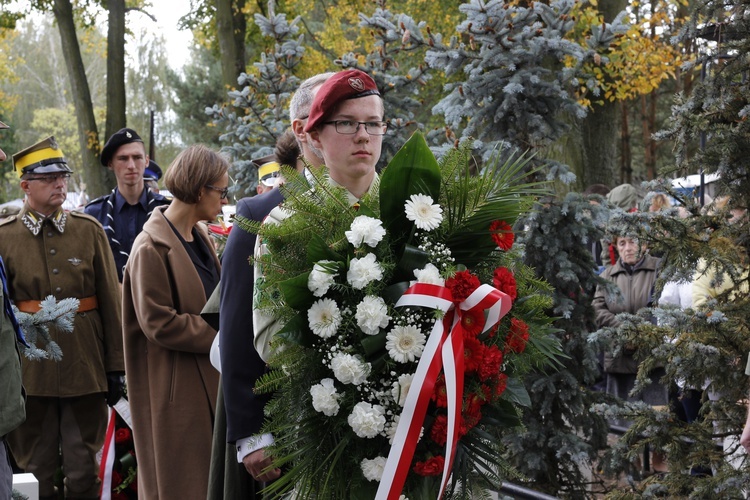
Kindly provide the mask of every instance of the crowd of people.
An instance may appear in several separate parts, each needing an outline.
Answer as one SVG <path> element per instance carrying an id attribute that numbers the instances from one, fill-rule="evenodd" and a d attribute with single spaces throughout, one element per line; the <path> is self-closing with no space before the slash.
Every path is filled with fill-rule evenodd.
<path id="1" fill-rule="evenodd" d="M 89 203 L 82 213 L 62 210 L 71 169 L 53 136 L 12 156 L 26 198 L 21 212 L 0 222 L 0 271 L 3 305 L 0 359 L 0 498 L 9 498 L 12 479 L 10 461 L 38 478 L 41 499 L 59 498 L 55 473 L 62 467 L 66 498 L 99 498 L 97 453 L 103 446 L 108 407 L 120 401 L 125 387 L 131 410 L 138 469 L 138 498 L 253 498 L 264 484 L 282 475 L 266 451 L 275 437 L 261 432 L 268 395 L 255 394 L 254 383 L 265 373 L 270 339 L 281 325 L 251 305 L 256 280 L 262 279 L 263 271 L 248 260 L 267 251 L 254 233 L 231 230 L 220 261 L 202 222 L 215 220 L 229 200 L 229 163 L 223 155 L 199 144 L 185 148 L 165 171 L 164 184 L 173 197 L 168 199 L 158 193 L 159 167 L 151 161 L 137 131 L 125 127 L 110 137 L 101 152 L 101 164 L 113 172 L 118 184 L 111 193 Z M 373 79 L 359 70 L 316 75 L 302 83 L 290 102 L 291 128 L 278 141 L 274 155 L 255 160 L 259 175 L 257 195 L 239 200 L 236 214 L 248 220 L 275 223 L 283 220 L 282 164 L 304 173 L 306 166 L 326 166 L 329 185 L 342 189 L 352 205 L 380 184 L 376 170 L 387 125 L 382 97 Z M 618 326 L 617 313 L 636 311 L 659 300 L 652 296 L 661 261 L 637 241 L 622 233 L 605 242 L 593 242 L 591 250 L 603 277 L 617 285 L 623 300 L 616 300 L 602 287 L 593 299 L 597 327 Z M 18 350 L 26 343 L 10 306 L 34 314 L 49 294 L 59 299 L 71 297 L 79 300 L 73 335 L 51 332 L 63 351 L 62 361 L 22 361 Z M 603 353 L 604 390 L 623 399 L 631 399 L 638 365 L 628 348 L 616 355 Z M 598 185 L 588 191 L 629 212 L 638 206 L 635 187 L 626 184 L 612 190 Z M 637 397 L 652 404 L 667 404 L 668 393 L 656 382 L 652 390 Z M 219 324 L 212 324 L 201 314 L 210 297 L 218 295 Z M 699 281 L 691 285 L 691 306 L 717 291 L 701 289 Z M 651 209 L 660 211 L 670 201 L 662 195 L 652 197 Z M 219 370 L 209 357 L 218 334 Z"/>

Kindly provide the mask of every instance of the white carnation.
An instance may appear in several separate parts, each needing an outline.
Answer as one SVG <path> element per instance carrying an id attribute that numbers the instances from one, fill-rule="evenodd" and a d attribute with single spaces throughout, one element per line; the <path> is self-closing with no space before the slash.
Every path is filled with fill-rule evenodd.
<path id="1" fill-rule="evenodd" d="M 425 345 L 426 337 L 417 327 L 410 325 L 404 326 L 396 326 L 386 335 L 386 348 L 391 358 L 400 363 L 405 363 L 408 361 L 413 361 L 421 356 Z"/>
<path id="2" fill-rule="evenodd" d="M 338 393 L 336 392 L 333 379 L 325 378 L 319 384 L 313 385 L 310 389 L 310 393 L 312 397 L 312 405 L 315 410 L 328 416 L 334 416 L 338 414 L 340 406 L 338 402 L 340 397 Z"/>
<path id="3" fill-rule="evenodd" d="M 413 271 L 418 283 L 423 283 L 436 285 L 443 286 L 445 285 L 445 279 L 442 278 L 439 271 L 437 267 L 430 263 L 428 263 L 424 269 L 416 269 Z"/>
<path id="4" fill-rule="evenodd" d="M 377 335 L 381 328 L 385 328 L 388 324 L 391 318 L 387 314 L 387 306 L 382 298 L 373 296 L 366 296 L 357 306 L 355 317 L 358 325 L 366 335 Z"/>
<path id="5" fill-rule="evenodd" d="M 370 371 L 370 367 L 369 363 L 364 362 L 357 357 L 350 354 L 338 352 L 331 360 L 330 367 L 333 372 L 336 379 L 345 384 L 361 385 L 365 381 Z"/>
<path id="6" fill-rule="evenodd" d="M 313 333 L 323 338 L 329 338 L 335 334 L 341 323 L 341 313 L 335 301 L 331 299 L 322 299 L 315 302 L 308 311 L 308 322 Z"/>
<path id="7" fill-rule="evenodd" d="M 383 269 L 376 261 L 375 255 L 371 253 L 362 258 L 355 258 L 351 260 L 349 269 L 347 273 L 347 281 L 356 289 L 361 290 L 371 282 L 383 279 Z"/>
<path id="8" fill-rule="evenodd" d="M 442 208 L 437 204 L 433 204 L 433 199 L 426 195 L 418 194 L 416 195 L 411 195 L 409 200 L 405 204 L 405 212 L 407 219 L 414 221 L 415 225 L 420 229 L 429 231 L 437 228 L 442 220 Z"/>
<path id="9" fill-rule="evenodd" d="M 326 269 L 325 264 L 330 264 L 334 261 L 322 260 L 315 264 L 308 278 L 308 289 L 317 297 L 323 297 L 333 283 L 337 274 Z"/>
<path id="10" fill-rule="evenodd" d="M 382 240 L 386 233 L 380 220 L 364 215 L 360 215 L 353 220 L 350 231 L 346 231 L 345 234 L 349 242 L 355 247 L 360 247 L 363 243 L 374 248 Z"/>
<path id="11" fill-rule="evenodd" d="M 385 411 L 383 407 L 379 405 L 375 405 L 365 402 L 361 402 L 356 404 L 348 418 L 348 423 L 358 437 L 365 438 L 373 438 L 383 431 L 385 426 Z"/>
<path id="12" fill-rule="evenodd" d="M 364 477 L 369 481 L 380 481 L 382 477 L 383 472 L 386 462 L 386 457 L 379 456 L 373 459 L 363 459 L 361 463 L 361 467 Z"/>
<path id="13" fill-rule="evenodd" d="M 406 398 L 412 382 L 413 378 L 413 374 L 403 374 L 399 376 L 398 381 L 393 382 L 391 394 L 392 394 L 394 400 L 402 407 L 404 406 Z"/>

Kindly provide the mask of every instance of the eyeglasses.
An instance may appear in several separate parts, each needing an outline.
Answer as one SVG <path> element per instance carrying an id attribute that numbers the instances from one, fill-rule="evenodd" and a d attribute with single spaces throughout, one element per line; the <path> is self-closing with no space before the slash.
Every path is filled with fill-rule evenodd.
<path id="1" fill-rule="evenodd" d="M 366 132 L 371 135 L 380 136 L 384 135 L 387 129 L 387 123 L 383 121 L 373 121 L 363 122 L 347 120 L 337 120 L 335 121 L 328 121 L 323 124 L 334 124 L 337 133 L 345 135 L 352 135 L 358 132 L 360 125 L 364 125 Z"/>
<path id="2" fill-rule="evenodd" d="M 205 187 L 211 189 L 220 193 L 220 197 L 222 200 L 227 199 L 227 198 L 229 194 L 229 187 L 221 188 L 210 185 L 205 185 Z"/>
<path id="3" fill-rule="evenodd" d="M 64 182 L 68 182 L 69 178 L 71 177 L 71 173 L 62 173 L 58 174 L 45 175 L 38 177 L 31 177 L 25 180 L 32 181 L 40 181 L 45 184 L 53 184 L 59 180 L 63 180 Z"/>

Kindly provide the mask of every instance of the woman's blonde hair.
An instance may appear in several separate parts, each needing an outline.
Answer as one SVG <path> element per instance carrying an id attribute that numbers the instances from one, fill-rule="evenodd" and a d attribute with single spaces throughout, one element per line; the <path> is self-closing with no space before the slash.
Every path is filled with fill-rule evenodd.
<path id="1" fill-rule="evenodd" d="M 201 144 L 190 146 L 177 155 L 167 170 L 164 180 L 164 185 L 176 199 L 189 204 L 194 204 L 199 201 L 202 188 L 217 181 L 229 170 L 229 161 L 221 154 Z"/>

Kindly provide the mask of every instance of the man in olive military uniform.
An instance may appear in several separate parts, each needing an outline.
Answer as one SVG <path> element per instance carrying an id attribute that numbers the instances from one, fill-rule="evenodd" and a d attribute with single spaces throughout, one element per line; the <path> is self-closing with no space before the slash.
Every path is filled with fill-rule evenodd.
<path id="1" fill-rule="evenodd" d="M 95 199 L 86 206 L 84 211 L 98 220 L 105 230 L 117 268 L 118 278 L 122 282 L 123 271 L 134 241 L 155 208 L 170 203 L 165 197 L 149 189 L 144 180 L 147 167 L 153 168 L 149 175 L 155 175 L 155 169 L 151 165 L 142 139 L 133 129 L 123 128 L 110 137 L 102 150 L 100 160 L 102 165 L 112 170 L 117 180 L 117 187 L 108 195 Z"/>
<path id="2" fill-rule="evenodd" d="M 5 260 L 10 298 L 21 312 L 34 313 L 40 310 L 40 301 L 51 295 L 58 299 L 72 297 L 80 300 L 72 334 L 50 330 L 51 338 L 60 345 L 63 355 L 61 362 L 46 360 L 23 364 L 23 383 L 27 392 L 26 421 L 7 437 L 10 450 L 18 465 L 38 478 L 40 499 L 55 498 L 54 475 L 60 464 L 61 453 L 67 498 L 98 498 L 99 485 L 96 455 L 103 445 L 107 421 L 107 402 L 113 404 L 121 397 L 124 369 L 121 323 L 121 301 L 116 269 L 106 236 L 100 224 L 87 214 L 62 211 L 71 170 L 53 136 L 12 156 L 26 199 L 21 213 L 0 222 L 0 254 Z"/>
<path id="3" fill-rule="evenodd" d="M 19 344 L 25 344 L 23 334 L 14 316 L 8 293 L 6 274 L 2 256 L 0 256 L 0 404 L 0 499 L 11 498 L 13 478 L 13 472 L 10 464 L 5 437 L 8 433 L 18 427 L 25 419 L 24 395 L 21 378 L 21 370 Z M 6 159 L 5 153 L 0 148 L 0 163 Z M 0 129 L 6 129 L 9 127 L 0 121 Z"/>

